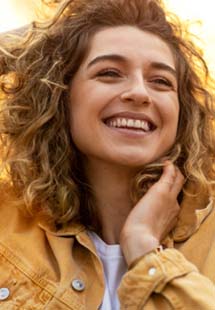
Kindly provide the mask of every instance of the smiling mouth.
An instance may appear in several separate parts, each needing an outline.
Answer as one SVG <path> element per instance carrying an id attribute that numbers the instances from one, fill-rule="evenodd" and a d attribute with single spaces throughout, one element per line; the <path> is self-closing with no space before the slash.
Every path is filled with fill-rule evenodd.
<path id="1" fill-rule="evenodd" d="M 148 120 L 138 119 L 126 118 L 118 117 L 115 117 L 107 119 L 104 122 L 108 127 L 113 128 L 120 129 L 124 129 L 138 131 L 142 132 L 147 133 L 154 131 L 156 128 L 156 127 L 153 123 Z"/>

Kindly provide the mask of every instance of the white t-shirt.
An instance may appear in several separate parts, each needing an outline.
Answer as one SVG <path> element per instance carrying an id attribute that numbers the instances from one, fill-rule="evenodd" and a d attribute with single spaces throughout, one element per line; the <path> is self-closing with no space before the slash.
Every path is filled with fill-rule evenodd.
<path id="1" fill-rule="evenodd" d="M 102 310 L 119 310 L 120 308 L 119 302 L 117 294 L 117 289 L 122 277 L 127 270 L 127 266 L 124 258 L 119 244 L 111 245 L 106 244 L 96 233 L 92 232 L 88 232 L 90 237 L 92 240 L 97 250 L 97 252 L 102 262 L 104 271 L 105 281 L 105 292 L 104 296 L 103 301 L 99 309 Z"/>

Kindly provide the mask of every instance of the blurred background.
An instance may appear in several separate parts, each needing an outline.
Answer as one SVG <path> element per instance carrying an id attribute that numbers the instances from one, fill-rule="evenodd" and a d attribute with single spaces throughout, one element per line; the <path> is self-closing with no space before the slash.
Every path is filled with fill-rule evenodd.
<path id="1" fill-rule="evenodd" d="M 200 1 L 194 0 L 164 0 L 169 9 L 174 12 L 182 18 L 185 22 L 189 21 L 193 21 L 192 32 L 201 38 L 201 45 L 204 50 L 205 57 L 214 76 L 215 76 L 215 16 L 212 4 L 213 1 L 209 0 Z M 27 24 L 36 18 L 36 7 L 40 9 L 40 0 L 0 0 L 0 32 L 4 32 L 13 29 L 21 27 L 26 24 Z"/>

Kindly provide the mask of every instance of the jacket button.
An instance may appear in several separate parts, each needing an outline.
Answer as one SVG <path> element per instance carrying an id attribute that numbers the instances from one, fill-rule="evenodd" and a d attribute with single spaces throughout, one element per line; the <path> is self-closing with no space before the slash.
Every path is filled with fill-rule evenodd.
<path id="1" fill-rule="evenodd" d="M 148 272 L 148 273 L 150 276 L 154 276 L 156 274 L 157 270 L 155 267 L 151 267 Z"/>
<path id="2" fill-rule="evenodd" d="M 83 281 L 82 281 L 79 279 L 74 279 L 71 284 L 72 288 L 77 291 L 83 291 L 85 289 L 85 285 L 84 285 Z"/>
<path id="3" fill-rule="evenodd" d="M 10 293 L 9 289 L 7 288 L 0 288 L 0 300 L 5 300 L 9 297 Z"/>

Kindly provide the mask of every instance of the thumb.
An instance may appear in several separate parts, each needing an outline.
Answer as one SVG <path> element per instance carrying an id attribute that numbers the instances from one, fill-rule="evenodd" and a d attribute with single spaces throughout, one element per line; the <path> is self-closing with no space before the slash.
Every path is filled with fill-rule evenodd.
<path id="1" fill-rule="evenodd" d="M 161 186 L 162 186 L 168 190 L 172 190 L 171 189 L 174 183 L 176 176 L 176 169 L 173 163 L 169 161 L 167 161 L 163 169 L 163 172 L 158 182 L 157 183 Z"/>

